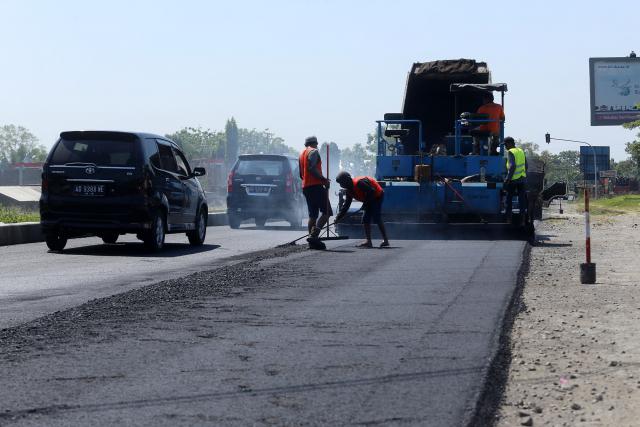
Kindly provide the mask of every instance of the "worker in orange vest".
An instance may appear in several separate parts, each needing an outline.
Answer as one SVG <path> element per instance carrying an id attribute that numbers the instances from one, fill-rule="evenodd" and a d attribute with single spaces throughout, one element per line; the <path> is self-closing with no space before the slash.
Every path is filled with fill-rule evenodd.
<path id="1" fill-rule="evenodd" d="M 301 153 L 299 157 L 299 171 L 302 182 L 303 191 L 307 204 L 309 216 L 308 225 L 310 247 L 314 249 L 323 249 L 324 244 L 318 240 L 321 230 L 333 214 L 328 197 L 328 189 L 331 182 L 322 175 L 322 161 L 317 147 L 319 142 L 315 136 L 310 136 L 305 139 L 305 148 Z M 323 214 L 318 218 L 319 213 Z"/>
<path id="2" fill-rule="evenodd" d="M 491 121 L 483 124 L 471 130 L 471 134 L 474 138 L 474 154 L 479 154 L 480 150 L 480 145 L 485 137 L 488 141 L 488 149 L 489 155 L 498 155 L 497 149 L 499 145 L 500 127 L 500 121 L 505 121 L 505 116 L 503 106 L 494 102 L 494 95 L 490 92 L 483 93 L 483 103 L 477 111 L 477 114 L 484 114 Z"/>
<path id="3" fill-rule="evenodd" d="M 342 188 L 346 190 L 346 196 L 345 201 L 340 211 L 336 217 L 336 223 L 340 221 L 346 214 L 354 198 L 363 203 L 363 207 L 364 213 L 362 219 L 365 232 L 366 240 L 357 247 L 368 248 L 372 248 L 371 229 L 371 221 L 375 222 L 378 226 L 383 237 L 383 241 L 380 245 L 381 248 L 390 246 L 384 224 L 381 217 L 381 210 L 384 197 L 384 190 L 380 185 L 373 177 L 365 176 L 352 178 L 350 174 L 346 171 L 342 171 L 336 176 L 336 180 Z"/>

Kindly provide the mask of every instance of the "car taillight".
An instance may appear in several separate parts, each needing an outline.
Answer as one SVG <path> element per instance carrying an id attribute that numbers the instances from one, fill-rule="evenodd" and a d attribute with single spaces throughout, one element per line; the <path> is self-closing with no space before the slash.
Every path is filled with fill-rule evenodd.
<path id="1" fill-rule="evenodd" d="M 233 181 L 234 173 L 232 170 L 228 176 L 227 185 L 227 192 L 230 193 L 233 191 Z"/>
<path id="2" fill-rule="evenodd" d="M 290 193 L 294 192 L 293 191 L 293 176 L 291 172 L 289 172 L 286 178 L 285 183 L 285 192 Z"/>
<path id="3" fill-rule="evenodd" d="M 46 192 L 48 189 L 48 179 L 46 174 L 44 173 L 42 174 L 41 187 L 41 192 Z"/>

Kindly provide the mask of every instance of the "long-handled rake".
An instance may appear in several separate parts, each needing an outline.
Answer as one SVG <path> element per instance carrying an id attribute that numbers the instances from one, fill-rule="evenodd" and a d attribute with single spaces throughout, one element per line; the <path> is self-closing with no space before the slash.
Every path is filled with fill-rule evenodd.
<path id="1" fill-rule="evenodd" d="M 350 238 L 347 236 L 327 236 L 325 237 L 319 237 L 318 239 L 319 241 L 336 240 L 345 240 Z M 309 233 L 290 242 L 276 246 L 279 247 L 283 247 L 295 245 L 299 241 L 305 238 L 308 238 L 311 234 Z M 361 212 L 362 208 L 361 208 L 356 211 L 346 215 L 344 219 L 348 218 L 352 216 Z M 327 229 L 328 228 L 336 224 L 336 220 L 332 223 L 327 225 Z"/>

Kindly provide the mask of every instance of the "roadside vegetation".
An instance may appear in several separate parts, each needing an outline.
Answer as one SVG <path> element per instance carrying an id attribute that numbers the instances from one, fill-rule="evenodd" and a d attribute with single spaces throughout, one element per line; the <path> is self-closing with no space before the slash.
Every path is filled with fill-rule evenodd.
<path id="1" fill-rule="evenodd" d="M 640 213 L 640 195 L 622 195 L 609 198 L 603 198 L 595 200 L 590 200 L 590 213 L 593 215 L 620 215 L 630 213 Z M 576 201 L 578 212 L 584 212 L 584 202 L 582 197 Z"/>
<path id="2" fill-rule="evenodd" d="M 13 223 L 30 222 L 40 222 L 40 217 L 39 213 L 32 211 L 27 211 L 15 208 L 7 207 L 0 206 L 0 223 L 5 223 L 9 224 Z"/>

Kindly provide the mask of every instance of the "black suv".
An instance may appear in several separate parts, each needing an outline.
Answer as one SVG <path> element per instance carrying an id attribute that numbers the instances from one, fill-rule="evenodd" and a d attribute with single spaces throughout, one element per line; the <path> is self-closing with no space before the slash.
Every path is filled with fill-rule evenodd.
<path id="1" fill-rule="evenodd" d="M 240 155 L 228 178 L 227 212 L 230 228 L 238 228 L 243 220 L 253 218 L 257 227 L 263 227 L 267 219 L 283 219 L 287 221 L 295 228 L 300 227 L 306 211 L 306 204 L 302 191 L 301 181 L 299 177 L 298 159 L 282 155 Z"/>
<path id="2" fill-rule="evenodd" d="M 153 134 L 103 131 L 74 131 L 62 133 L 49 154 L 43 168 L 40 205 L 41 223 L 48 247 L 55 251 L 62 251 L 68 238 L 91 234 L 101 237 L 105 243 L 115 243 L 119 235 L 127 233 L 136 233 L 149 249 L 158 250 L 163 247 L 166 233 L 186 232 L 190 243 L 199 246 L 205 241 L 208 212 L 205 195 L 196 177 L 206 174 L 204 168 L 196 168 L 192 171 L 180 148 L 171 140 Z"/>

